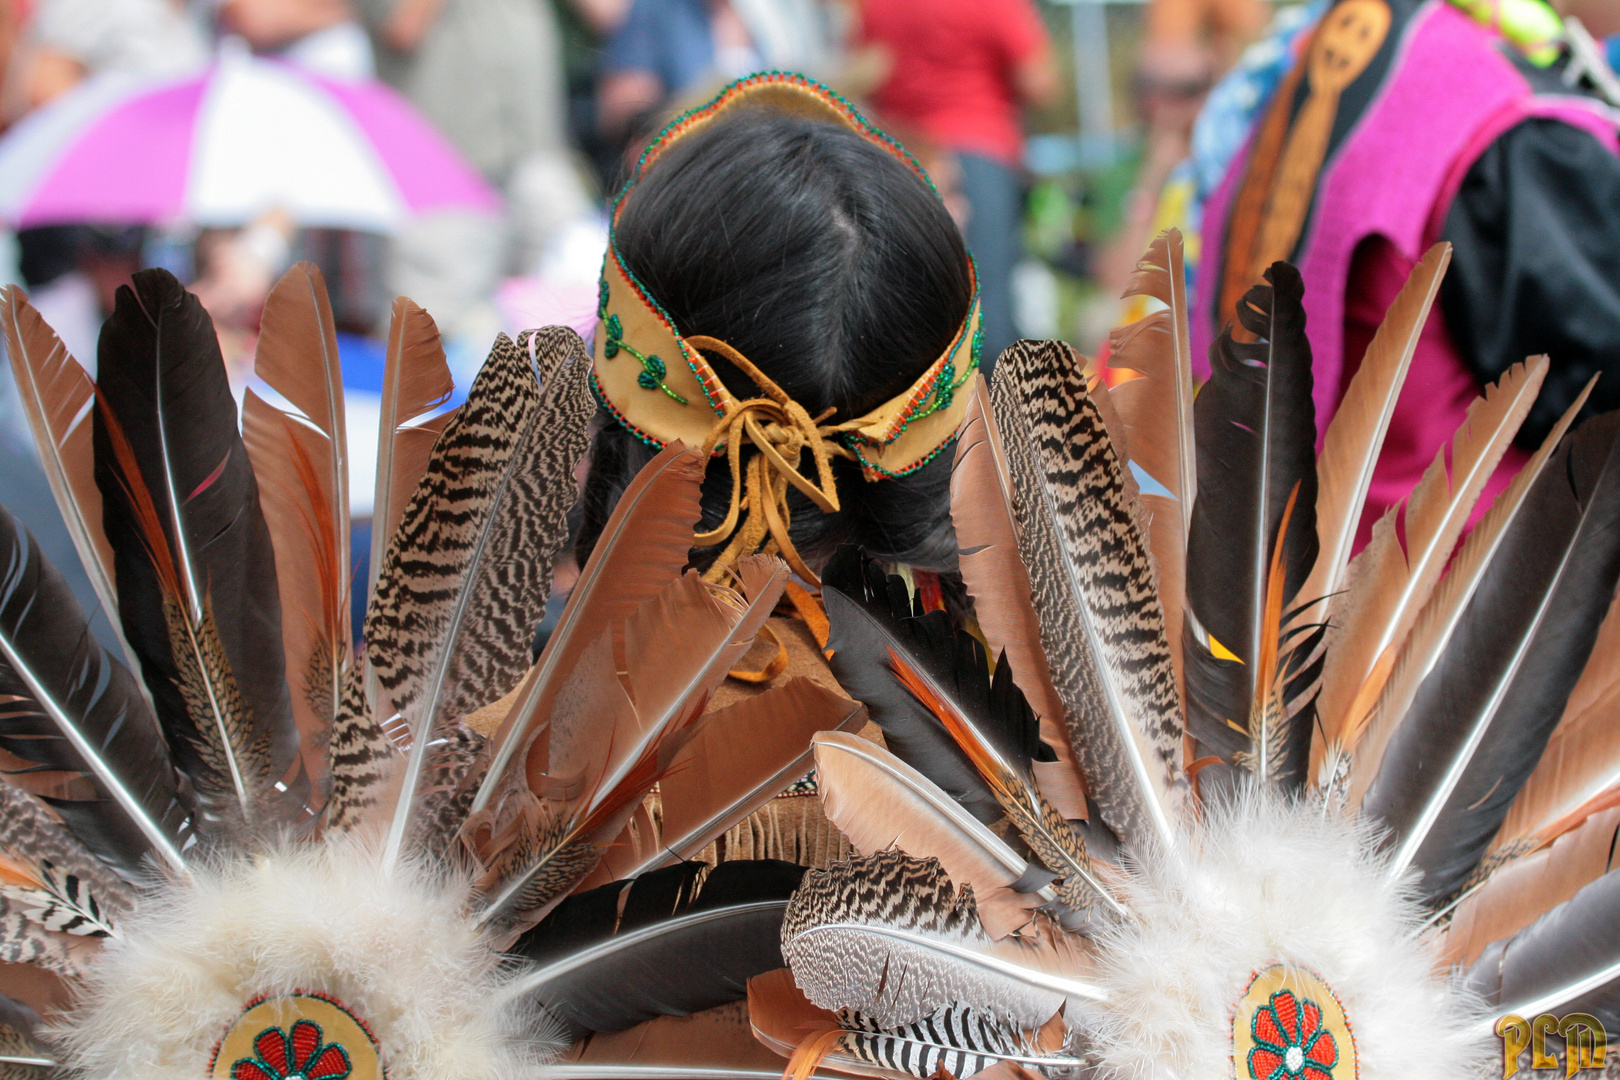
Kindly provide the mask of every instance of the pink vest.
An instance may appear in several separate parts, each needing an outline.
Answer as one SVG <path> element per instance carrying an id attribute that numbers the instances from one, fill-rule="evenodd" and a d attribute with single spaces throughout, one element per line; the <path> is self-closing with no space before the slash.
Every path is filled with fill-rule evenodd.
<path id="1" fill-rule="evenodd" d="M 1345 302 L 1352 256 L 1361 240 L 1377 234 L 1388 239 L 1405 259 L 1415 262 L 1439 235 L 1448 208 L 1469 167 L 1505 130 L 1530 117 L 1553 117 L 1594 133 L 1612 152 L 1620 152 L 1614 119 L 1600 104 L 1582 96 L 1537 94 L 1505 54 L 1501 38 L 1443 0 L 1428 0 L 1407 20 L 1390 73 L 1354 128 L 1322 168 L 1306 233 L 1297 251 L 1305 286 L 1304 302 L 1313 354 L 1318 430 L 1322 432 L 1337 406 L 1343 383 Z M 1197 280 L 1218 282 L 1228 212 L 1249 154 L 1244 150 L 1206 206 L 1203 225 L 1204 253 Z M 1220 326 L 1231 320 L 1231 313 L 1212 313 L 1214 288 L 1197 288 L 1192 319 L 1195 363 L 1207 374 L 1207 350 Z M 1444 359 L 1460 364 L 1454 352 Z"/>

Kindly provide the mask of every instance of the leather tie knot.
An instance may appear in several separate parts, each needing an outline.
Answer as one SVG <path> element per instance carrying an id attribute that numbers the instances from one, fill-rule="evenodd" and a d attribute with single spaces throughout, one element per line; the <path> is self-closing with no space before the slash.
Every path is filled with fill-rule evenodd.
<path id="1" fill-rule="evenodd" d="M 786 500 L 789 487 L 797 489 L 825 514 L 837 512 L 840 506 L 830 462 L 833 456 L 854 457 L 836 438 L 856 425 L 822 425 L 833 409 L 814 418 L 736 349 L 718 339 L 699 335 L 686 338 L 688 345 L 725 356 L 766 395 L 733 403 L 715 423 L 701 449 L 706 458 L 724 441 L 732 480 L 729 513 L 717 528 L 694 535 L 697 546 L 711 546 L 730 539 L 705 577 L 718 580 L 736 560 L 760 550 L 781 555 L 795 573 L 816 587 L 820 580 L 803 562 L 789 539 L 790 515 Z M 813 455 L 814 479 L 800 472 L 799 461 L 806 449 Z M 745 440 L 758 451 L 743 465 L 741 454 Z"/>

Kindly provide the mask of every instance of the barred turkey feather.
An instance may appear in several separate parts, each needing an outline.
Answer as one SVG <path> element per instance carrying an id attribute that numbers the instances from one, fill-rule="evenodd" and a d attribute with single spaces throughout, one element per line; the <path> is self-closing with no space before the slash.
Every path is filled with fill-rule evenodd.
<path id="1" fill-rule="evenodd" d="M 1028 571 L 1044 649 L 1064 708 L 1070 741 L 1104 820 L 1121 838 L 1145 851 L 1151 843 L 1168 843 L 1182 816 L 1188 788 L 1181 769 L 1182 731 L 1176 681 L 1148 553 L 1124 494 L 1123 464 L 1113 452 L 1069 349 L 1057 343 L 1018 343 L 1003 356 L 990 397 L 1014 490 L 1020 553 Z"/>
<path id="2" fill-rule="evenodd" d="M 808 872 L 782 920 L 782 950 L 800 988 L 813 1003 L 826 1009 L 855 1009 L 885 1029 L 921 1022 L 942 1007 L 971 1000 L 978 1010 L 1018 1029 L 1040 1027 L 1061 1009 L 1069 990 L 1090 990 L 1075 975 L 1086 963 L 1071 939 L 1046 922 L 1036 921 L 1027 933 L 993 942 L 980 923 L 971 885 L 955 888 L 936 858 L 915 858 L 891 849 Z"/>
<path id="3" fill-rule="evenodd" d="M 99 905 L 115 920 L 131 910 L 136 894 L 131 885 L 95 856 L 41 801 L 9 783 L 0 783 L 0 852 L 22 853 L 35 860 L 49 863 L 63 873 L 71 873 L 97 896 Z"/>
<path id="4" fill-rule="evenodd" d="M 435 445 L 429 468 L 390 547 L 367 620 L 368 653 L 387 709 L 406 717 L 413 737 L 388 838 L 388 862 L 400 856 L 429 765 L 428 750 L 469 711 L 506 695 L 528 666 L 529 646 L 549 596 L 552 564 L 567 535 L 566 515 L 575 498 L 573 467 L 586 446 L 585 424 L 595 407 L 586 382 L 588 359 L 576 333 L 553 327 L 515 344 L 502 335 L 474 383 L 468 399 Z M 531 340 L 556 375 L 540 386 L 528 351 Z"/>
<path id="5" fill-rule="evenodd" d="M 84 946 L 94 941 L 48 930 L 27 915 L 15 901 L 0 894 L 0 961 L 17 964 L 30 964 L 69 978 L 82 977 L 89 955 Z"/>
<path id="6" fill-rule="evenodd" d="M 975 616 L 990 652 L 1007 655 L 1014 679 L 1039 718 L 1042 739 L 1052 749 L 1075 784 L 1083 787 L 1080 767 L 1069 740 L 1062 702 L 1052 682 L 1052 675 L 1040 642 L 1040 625 L 1035 612 L 1028 573 L 1020 558 L 1015 500 L 1002 440 L 996 425 L 986 380 L 977 373 L 967 388 L 968 398 L 951 473 L 951 516 L 957 534 L 960 572 L 965 586 L 975 602 Z"/>
<path id="7" fill-rule="evenodd" d="M 349 831 L 364 824 L 383 807 L 390 782 L 397 772 L 400 751 L 373 717 L 365 688 L 364 663 L 350 665 L 328 747 L 332 786 L 325 813 L 325 828 L 341 832 Z"/>
<path id="8" fill-rule="evenodd" d="M 91 884 L 73 872 L 60 870 L 49 861 L 14 849 L 0 849 L 0 894 L 17 910 L 47 931 L 83 937 L 107 937 L 116 934 L 110 912 L 104 909 Z"/>
<path id="9" fill-rule="evenodd" d="M 812 739 L 824 812 L 859 851 L 876 852 L 892 848 L 919 857 L 937 857 L 953 883 L 973 889 L 982 923 L 991 937 L 998 940 L 1032 921 L 1035 911 L 1057 899 L 1050 886 L 1057 874 L 1029 861 L 922 775 L 877 745 L 847 733 L 822 732 Z"/>
<path id="10" fill-rule="evenodd" d="M 885 1029 L 868 1017 L 849 1011 L 839 1014 L 847 1032 L 841 1045 L 856 1058 L 924 1080 L 944 1074 L 956 1077 L 971 1077 L 1003 1061 L 1017 1061 L 1043 1072 L 1042 1066 L 1052 1069 L 1072 1069 L 1086 1065 L 1083 1060 L 1064 1056 L 1039 1054 L 1024 1033 L 995 1022 L 974 1005 L 958 1003 L 943 1006 L 918 1022 Z"/>

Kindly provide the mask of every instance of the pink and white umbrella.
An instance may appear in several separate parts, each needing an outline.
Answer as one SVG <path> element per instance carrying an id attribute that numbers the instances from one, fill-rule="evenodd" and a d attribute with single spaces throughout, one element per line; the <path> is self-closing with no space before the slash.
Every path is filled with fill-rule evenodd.
<path id="1" fill-rule="evenodd" d="M 0 140 L 0 219 L 14 228 L 63 223 L 168 223 L 185 220 L 203 226 L 239 226 L 274 208 L 287 212 L 299 225 L 393 232 L 412 216 L 440 209 L 499 210 L 498 196 L 443 138 L 402 99 L 378 82 L 336 80 L 227 48 L 215 65 L 190 78 L 133 86 L 126 81 L 93 81 L 31 116 Z"/>

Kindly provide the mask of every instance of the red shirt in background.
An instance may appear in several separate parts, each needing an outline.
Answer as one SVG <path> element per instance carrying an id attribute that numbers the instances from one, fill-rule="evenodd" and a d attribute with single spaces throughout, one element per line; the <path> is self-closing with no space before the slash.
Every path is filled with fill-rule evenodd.
<path id="1" fill-rule="evenodd" d="M 915 126 L 930 139 L 950 149 L 983 154 L 1015 166 L 1021 158 L 1022 136 L 1014 77 L 1015 68 L 1047 47 L 1045 28 L 1031 0 L 862 0 L 861 41 L 886 47 L 894 59 L 891 74 L 874 98 L 881 113 Z"/>

